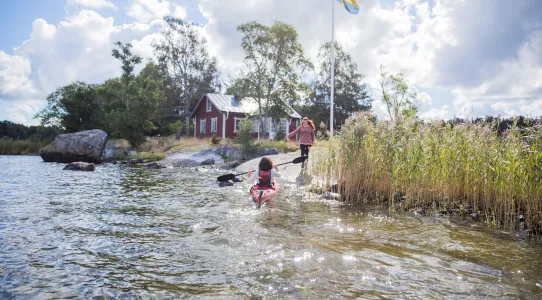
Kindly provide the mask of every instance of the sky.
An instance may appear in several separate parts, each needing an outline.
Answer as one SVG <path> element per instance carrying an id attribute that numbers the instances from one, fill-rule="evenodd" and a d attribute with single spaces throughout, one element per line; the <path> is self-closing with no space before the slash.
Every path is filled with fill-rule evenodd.
<path id="1" fill-rule="evenodd" d="M 351 55 L 374 95 L 373 112 L 385 119 L 385 109 L 378 96 L 379 67 L 383 64 L 390 73 L 402 72 L 410 84 L 417 92 L 420 118 L 427 120 L 448 119 L 455 117 L 469 118 L 488 115 L 508 117 L 517 115 L 542 116 L 542 0 L 357 0 L 360 6 L 359 15 L 349 14 L 336 0 L 75 0 L 1 0 L 0 7 L 0 119 L 31 125 L 39 123 L 33 116 L 47 104 L 46 97 L 56 89 L 75 81 L 99 83 L 121 74 L 120 63 L 111 56 L 114 41 L 132 42 L 134 52 L 149 60 L 152 56 L 152 42 L 158 38 L 163 16 L 172 15 L 199 24 L 201 33 L 208 41 L 209 52 L 218 58 L 222 77 L 234 75 L 243 68 L 243 53 L 240 46 L 241 36 L 236 29 L 239 24 L 255 21 L 271 26 L 276 20 L 289 23 L 296 27 L 306 55 L 315 62 L 319 46 L 331 39 L 331 5 L 335 5 L 335 38 Z"/>

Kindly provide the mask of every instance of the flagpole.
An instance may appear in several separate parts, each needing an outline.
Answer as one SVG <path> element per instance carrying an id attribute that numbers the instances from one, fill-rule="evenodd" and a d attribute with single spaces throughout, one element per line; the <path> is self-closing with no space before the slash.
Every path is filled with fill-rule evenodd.
<path id="1" fill-rule="evenodd" d="M 333 3 L 337 0 L 331 0 L 332 4 L 332 30 L 331 59 L 331 94 L 330 101 L 331 99 L 330 112 L 330 136 L 332 139 L 333 135 L 333 123 L 334 103 L 334 66 L 335 62 L 334 58 L 335 54 L 334 43 L 335 42 L 334 35 L 334 9 L 335 3 Z"/>

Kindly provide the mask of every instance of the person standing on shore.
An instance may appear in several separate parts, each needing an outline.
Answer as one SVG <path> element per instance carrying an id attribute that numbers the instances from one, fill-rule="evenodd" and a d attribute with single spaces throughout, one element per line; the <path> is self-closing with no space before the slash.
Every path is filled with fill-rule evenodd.
<path id="1" fill-rule="evenodd" d="M 292 137 L 298 132 L 300 136 L 299 141 L 300 144 L 301 156 L 306 156 L 308 160 L 309 152 L 309 148 L 313 145 L 315 138 L 315 127 L 312 121 L 305 117 L 304 117 L 301 125 L 297 129 L 292 132 L 288 134 L 288 137 Z"/>

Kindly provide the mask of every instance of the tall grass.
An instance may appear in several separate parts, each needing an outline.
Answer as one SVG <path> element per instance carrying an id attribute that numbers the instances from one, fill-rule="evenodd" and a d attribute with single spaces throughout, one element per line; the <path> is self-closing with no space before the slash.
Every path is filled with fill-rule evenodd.
<path id="1" fill-rule="evenodd" d="M 256 145 L 259 148 L 275 148 L 277 149 L 282 153 L 294 152 L 300 149 L 296 142 L 290 141 L 278 140 L 280 141 L 265 141 L 257 142 Z"/>
<path id="2" fill-rule="evenodd" d="M 0 139 L 0 155 L 37 155 L 40 149 L 52 141 L 48 140 L 42 140 L 35 141 L 29 140 L 20 140 L 4 139 Z"/>
<path id="3" fill-rule="evenodd" d="M 523 219 L 528 227 L 540 231 L 542 227 L 542 125 L 537 125 L 520 132 L 515 126 L 503 135 L 499 135 L 491 126 L 468 123 L 455 126 L 438 122 L 427 124 L 411 121 L 397 123 L 385 122 L 374 123 L 369 115 L 358 114 L 347 122 L 337 138 L 315 153 L 311 171 L 323 186 L 338 182 L 347 202 L 367 202 L 386 203 L 394 210 L 399 202 L 404 209 L 419 207 L 438 209 L 452 209 L 463 208 L 467 211 L 478 212 L 488 224 L 516 230 Z"/>

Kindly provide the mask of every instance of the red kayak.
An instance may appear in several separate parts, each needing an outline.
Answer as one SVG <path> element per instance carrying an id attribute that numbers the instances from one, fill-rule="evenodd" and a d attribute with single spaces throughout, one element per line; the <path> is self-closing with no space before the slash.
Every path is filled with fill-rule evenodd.
<path id="1" fill-rule="evenodd" d="M 259 206 L 264 203 L 264 202 L 269 200 L 278 193 L 278 187 L 277 183 L 273 180 L 273 187 L 261 187 L 257 185 L 255 185 L 251 188 L 250 192 L 252 196 L 253 201 Z"/>

